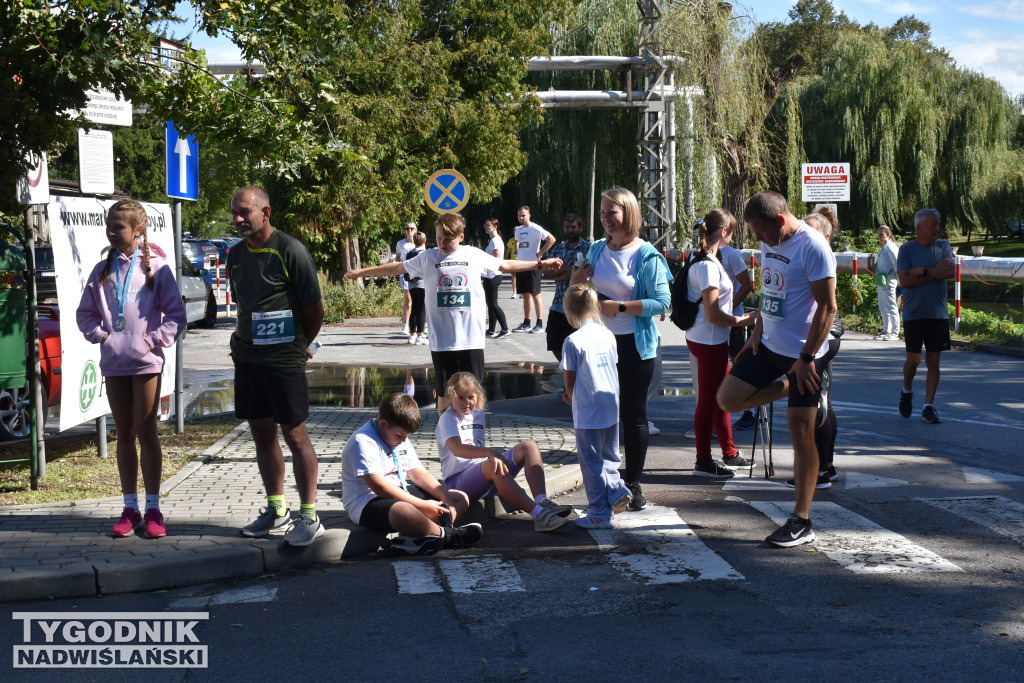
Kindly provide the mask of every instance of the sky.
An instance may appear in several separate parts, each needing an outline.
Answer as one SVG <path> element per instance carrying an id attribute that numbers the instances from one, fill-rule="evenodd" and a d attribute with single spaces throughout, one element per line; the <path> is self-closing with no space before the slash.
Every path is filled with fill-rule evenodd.
<path id="1" fill-rule="evenodd" d="M 833 0 L 832 5 L 860 24 L 874 23 L 880 26 L 889 26 L 903 15 L 912 14 L 932 27 L 932 43 L 946 49 L 960 66 L 977 71 L 1000 82 L 1012 96 L 1024 93 L 1024 0 Z M 737 12 L 741 5 L 748 7 L 758 21 L 787 21 L 787 14 L 794 0 L 735 0 Z M 194 48 L 206 49 L 209 62 L 240 62 L 240 53 L 228 39 L 212 39 L 195 31 L 192 39 Z M 178 13 L 183 17 L 194 16 L 188 2 L 179 2 Z M 178 30 L 185 31 L 188 23 Z"/>

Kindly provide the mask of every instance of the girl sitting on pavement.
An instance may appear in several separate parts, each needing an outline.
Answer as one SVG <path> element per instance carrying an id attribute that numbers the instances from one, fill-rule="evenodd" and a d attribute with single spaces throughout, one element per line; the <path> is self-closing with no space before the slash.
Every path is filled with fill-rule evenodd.
<path id="1" fill-rule="evenodd" d="M 105 379 L 108 401 L 115 422 L 117 437 L 116 457 L 124 500 L 123 514 L 112 530 L 113 537 L 130 537 L 141 526 L 149 539 L 166 536 L 164 520 L 159 508 L 162 456 L 157 430 L 157 413 L 164 357 L 162 349 L 173 344 L 187 324 L 184 304 L 171 267 L 157 250 L 149 246 L 147 230 L 148 220 L 144 207 L 136 201 L 123 200 L 114 204 L 106 215 L 106 235 L 110 245 L 107 257 L 94 267 L 85 287 L 76 317 L 79 328 L 89 342 L 100 344 L 100 370 Z M 141 448 L 141 467 L 145 489 L 145 516 L 139 513 L 137 488 L 140 458 L 136 450 L 136 436 Z"/>
<path id="2" fill-rule="evenodd" d="M 620 463 L 618 437 L 619 410 L 618 399 L 617 349 L 615 336 L 601 323 L 596 293 L 585 284 L 570 286 L 563 298 L 563 306 L 568 323 L 577 330 L 568 336 L 563 344 L 562 357 L 565 390 L 563 400 L 572 406 L 578 456 L 589 505 L 588 515 L 576 519 L 576 525 L 588 529 L 612 528 L 612 515 L 624 512 L 632 497 L 618 470 Z"/>
<path id="3" fill-rule="evenodd" d="M 534 440 L 523 441 L 504 451 L 485 447 L 486 414 L 483 409 L 486 401 L 484 391 L 475 376 L 467 372 L 458 372 L 447 381 L 446 390 L 449 406 L 439 418 L 435 433 L 439 450 L 444 486 L 465 492 L 471 501 L 499 494 L 518 508 L 530 512 L 536 531 L 551 531 L 565 525 L 572 510 L 571 506 L 559 505 L 547 498 L 543 460 L 538 446 Z M 514 479 L 522 468 L 533 497 L 526 493 Z"/>

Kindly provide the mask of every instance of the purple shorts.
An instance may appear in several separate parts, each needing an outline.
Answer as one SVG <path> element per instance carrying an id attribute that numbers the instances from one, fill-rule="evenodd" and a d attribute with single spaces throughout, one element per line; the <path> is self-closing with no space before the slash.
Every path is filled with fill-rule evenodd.
<path id="1" fill-rule="evenodd" d="M 493 484 L 484 477 L 481 472 L 481 463 L 475 463 L 466 469 L 448 478 L 443 482 L 446 488 L 462 491 L 472 501 L 497 495 L 497 491 Z M 516 476 L 522 467 L 516 464 L 513 457 L 514 448 L 510 448 L 502 454 L 507 464 L 511 476 Z"/>

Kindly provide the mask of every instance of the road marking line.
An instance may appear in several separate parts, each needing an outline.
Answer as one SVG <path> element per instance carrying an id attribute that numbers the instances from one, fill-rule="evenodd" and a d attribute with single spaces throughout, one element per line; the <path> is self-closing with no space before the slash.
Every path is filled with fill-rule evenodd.
<path id="1" fill-rule="evenodd" d="M 274 585 L 259 585 L 227 590 L 209 595 L 181 598 L 174 600 L 169 604 L 171 608 L 179 609 L 198 608 L 215 605 L 246 603 L 269 602 L 277 600 L 278 587 Z"/>
<path id="2" fill-rule="evenodd" d="M 834 503 L 820 502 L 813 505 L 811 517 L 816 538 L 814 547 L 852 572 L 866 574 L 962 571 L 959 567 L 936 554 L 910 541 L 904 537 Z M 749 504 L 764 514 L 781 526 L 786 520 L 792 504 L 754 501 Z"/>
<path id="3" fill-rule="evenodd" d="M 512 563 L 499 557 L 479 556 L 438 560 L 438 564 L 452 593 L 511 592 L 526 592 L 525 587 L 518 572 Z"/>
<path id="4" fill-rule="evenodd" d="M 745 477 L 739 478 L 735 477 L 727 481 L 722 487 L 722 491 L 740 491 L 763 490 L 779 490 L 787 488 L 784 483 L 756 477 L 752 479 Z"/>
<path id="5" fill-rule="evenodd" d="M 444 589 L 437 576 L 434 563 L 426 561 L 419 561 L 410 559 L 391 562 L 398 585 L 398 593 L 403 594 L 416 594 L 443 593 Z"/>
<path id="6" fill-rule="evenodd" d="M 906 486 L 912 485 L 909 482 L 893 478 L 882 477 L 877 475 L 848 471 L 847 469 L 843 474 L 846 489 Z"/>
<path id="7" fill-rule="evenodd" d="M 979 484 L 994 484 L 1008 482 L 1015 482 L 1024 481 L 1024 477 L 1016 475 L 977 468 L 963 467 L 963 474 L 965 479 L 968 483 Z"/>
<path id="8" fill-rule="evenodd" d="M 676 584 L 699 580 L 729 579 L 742 580 L 743 576 L 704 544 L 696 534 L 684 523 L 675 510 L 664 506 L 650 505 L 645 510 L 617 515 L 614 522 L 616 528 L 608 530 L 592 529 L 588 531 L 598 543 L 600 549 L 608 553 L 612 564 L 631 577 L 649 584 Z M 642 545 L 643 549 L 636 549 L 636 545 Z"/>
<path id="9" fill-rule="evenodd" d="M 916 499 L 983 526 L 995 532 L 1008 537 L 1024 546 L 1024 504 L 999 496 L 989 497 L 927 498 Z"/>

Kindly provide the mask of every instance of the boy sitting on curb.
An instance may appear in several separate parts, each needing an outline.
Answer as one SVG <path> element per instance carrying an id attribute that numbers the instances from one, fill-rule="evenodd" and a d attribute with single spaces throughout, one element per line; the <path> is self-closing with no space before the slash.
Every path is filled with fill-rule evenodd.
<path id="1" fill-rule="evenodd" d="M 446 489 L 421 465 L 407 437 L 420 428 L 421 419 L 417 404 L 410 395 L 395 393 L 385 398 L 379 409 L 377 417 L 356 430 L 346 443 L 342 453 L 344 506 L 354 523 L 384 534 L 398 532 L 399 536 L 392 541 L 392 547 L 416 555 L 431 555 L 442 549 L 470 547 L 482 538 L 482 527 L 475 523 L 457 527 L 451 524 L 466 512 L 470 502 L 462 491 Z M 406 477 L 421 491 L 433 499 L 426 500 L 409 491 Z"/>

